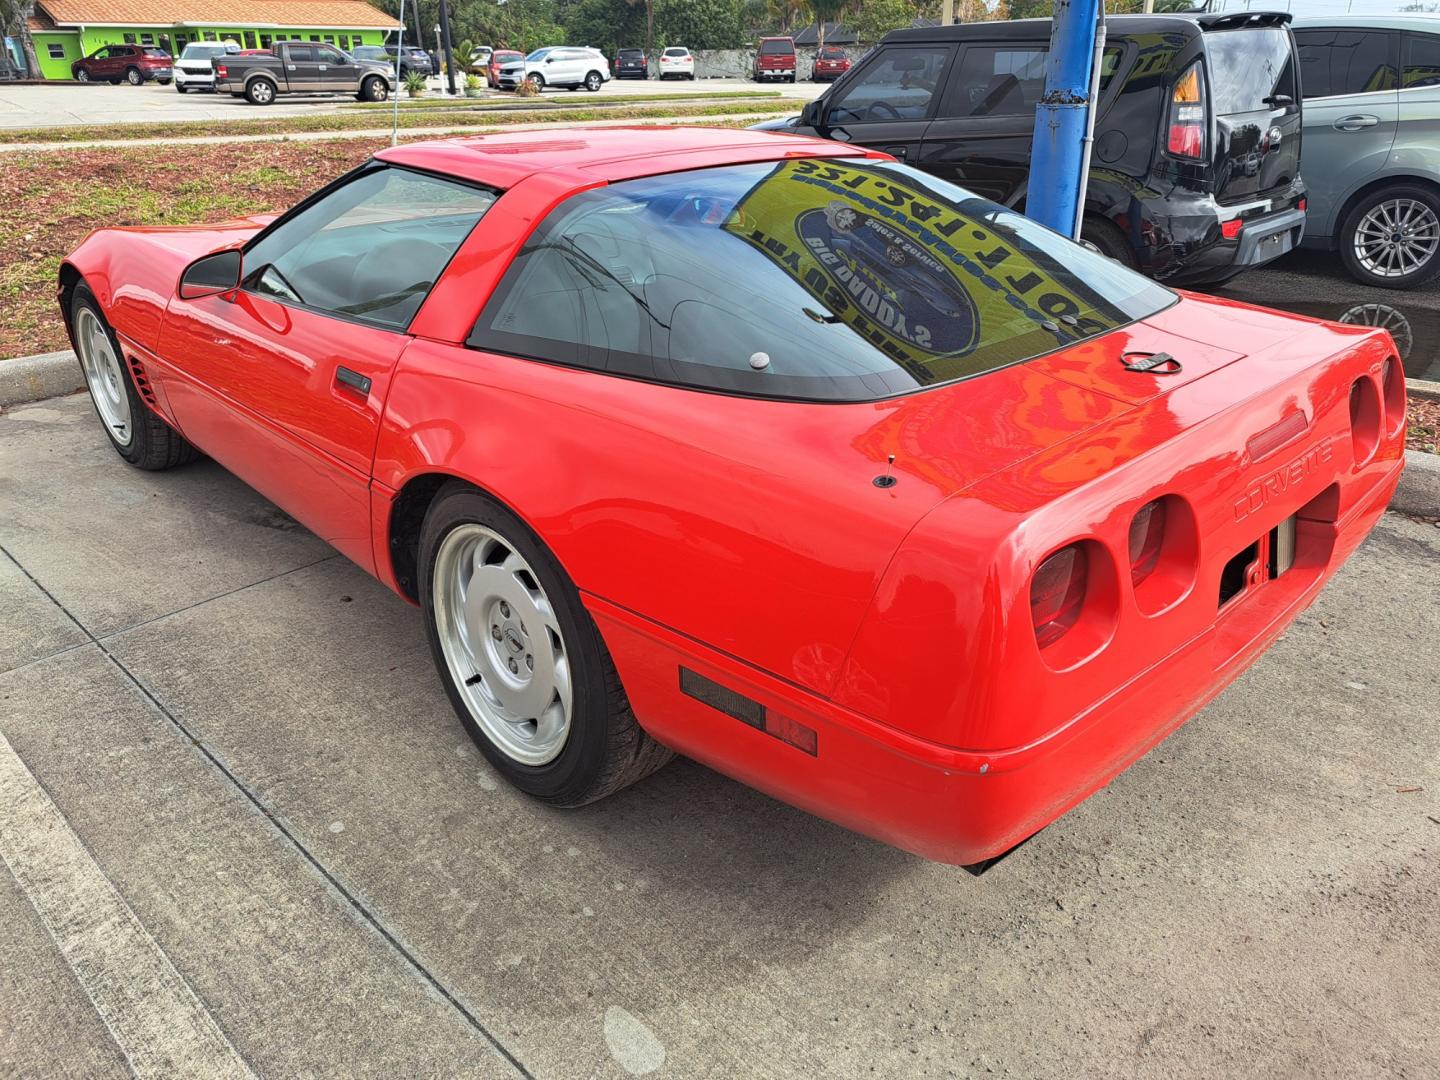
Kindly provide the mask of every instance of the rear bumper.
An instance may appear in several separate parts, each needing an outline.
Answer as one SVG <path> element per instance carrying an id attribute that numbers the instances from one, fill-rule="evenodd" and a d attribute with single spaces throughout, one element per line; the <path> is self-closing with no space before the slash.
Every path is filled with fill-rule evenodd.
<path id="1" fill-rule="evenodd" d="M 1396 460 L 1340 520 L 1312 525 L 1308 555 L 1287 572 L 1222 609 L 1214 624 L 1086 709 L 1030 744 L 999 751 L 956 750 L 898 731 L 759 671 L 597 597 L 584 598 L 612 654 L 638 719 L 651 735 L 677 751 L 789 803 L 887 843 L 940 862 L 967 865 L 993 858 L 1038 831 L 1113 778 L 1196 712 L 1248 667 L 1312 600 L 1378 520 L 1396 486 L 1403 462 Z M 680 692 L 678 669 L 683 666 L 699 674 L 816 733 L 813 755 Z"/>
<path id="2" fill-rule="evenodd" d="M 1143 200 L 1143 268 L 1158 279 L 1179 286 L 1222 281 L 1244 270 L 1265 264 L 1301 245 L 1305 231 L 1306 215 L 1295 204 L 1306 195 L 1304 185 L 1298 180 L 1284 193 L 1243 209 L 1219 203 L 1212 197 L 1175 190 L 1168 195 Z M 1222 224 L 1238 219 L 1243 223 L 1240 235 L 1230 239 L 1223 235 Z"/>

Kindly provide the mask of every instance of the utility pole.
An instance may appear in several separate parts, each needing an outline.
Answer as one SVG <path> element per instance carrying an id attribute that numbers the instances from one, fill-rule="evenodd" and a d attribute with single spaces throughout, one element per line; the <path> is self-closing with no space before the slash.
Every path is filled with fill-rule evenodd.
<path id="1" fill-rule="evenodd" d="M 443 56 L 446 69 L 448 94 L 453 97 L 457 92 L 455 74 L 455 67 L 449 15 L 448 0 L 439 0 L 439 13 L 443 45 Z M 467 65 L 470 58 L 466 57 Z"/>
<path id="2" fill-rule="evenodd" d="M 1025 214 L 1063 235 L 1074 238 L 1079 234 L 1093 125 L 1092 100 L 1098 82 L 1099 60 L 1104 45 L 1102 0 L 1055 0 L 1049 53 L 1047 57 L 1045 91 L 1037 106 Z"/>

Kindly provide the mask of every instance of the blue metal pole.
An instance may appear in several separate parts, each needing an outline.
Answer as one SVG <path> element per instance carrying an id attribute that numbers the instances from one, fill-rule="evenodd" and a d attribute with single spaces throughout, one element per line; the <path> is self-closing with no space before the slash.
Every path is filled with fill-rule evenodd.
<path id="1" fill-rule="evenodd" d="M 1065 236 L 1076 236 L 1083 196 L 1086 140 L 1089 133 L 1089 118 L 1098 25 L 1101 0 L 1055 0 L 1049 53 L 1047 58 L 1045 92 L 1038 105 L 1032 145 L 1031 168 L 1026 198 L 1026 214 Z"/>

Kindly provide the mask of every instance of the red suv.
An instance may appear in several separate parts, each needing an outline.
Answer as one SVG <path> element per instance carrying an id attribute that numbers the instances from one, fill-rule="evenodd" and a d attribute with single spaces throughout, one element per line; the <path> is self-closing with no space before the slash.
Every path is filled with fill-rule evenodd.
<path id="1" fill-rule="evenodd" d="M 72 64 L 72 77 L 78 81 L 107 81 L 114 85 L 124 81 L 137 86 L 151 79 L 165 85 L 173 81 L 172 57 L 161 48 L 123 44 L 105 46 Z"/>
<path id="2" fill-rule="evenodd" d="M 836 47 L 826 46 L 819 50 L 812 71 L 812 82 L 833 81 L 849 70 L 852 62 L 844 50 Z"/>
<path id="3" fill-rule="evenodd" d="M 788 36 L 760 38 L 754 62 L 752 74 L 755 81 L 762 82 L 768 79 L 777 79 L 786 80 L 792 83 L 796 82 L 797 60 L 794 39 Z"/>

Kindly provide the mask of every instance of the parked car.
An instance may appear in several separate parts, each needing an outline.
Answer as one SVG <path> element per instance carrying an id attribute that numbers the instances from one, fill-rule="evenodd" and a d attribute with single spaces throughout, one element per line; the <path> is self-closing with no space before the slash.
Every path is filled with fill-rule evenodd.
<path id="1" fill-rule="evenodd" d="M 759 40 L 752 68 L 752 78 L 759 83 L 772 78 L 795 83 L 798 64 L 794 41 L 792 37 L 764 37 Z"/>
<path id="2" fill-rule="evenodd" d="M 1299 51 L 1304 108 L 1305 171 L 1309 197 L 1305 244 L 1337 250 L 1349 274 L 1360 283 L 1395 289 L 1411 288 L 1434 279 L 1440 271 L 1440 73 L 1440 20 L 1433 16 L 1372 16 L 1298 19 L 1293 27 Z"/>
<path id="3" fill-rule="evenodd" d="M 818 82 L 825 81 L 832 82 L 848 71 L 851 66 L 850 56 L 843 48 L 827 46 L 819 49 L 812 70 L 812 81 Z"/>
<path id="4" fill-rule="evenodd" d="M 479 46 L 471 49 L 466 66 L 467 73 L 480 75 L 487 71 L 494 49 L 490 46 Z"/>
<path id="5" fill-rule="evenodd" d="M 519 62 L 523 62 L 524 54 L 518 51 L 497 49 L 492 54 L 486 70 L 487 84 L 492 88 L 501 88 L 500 72 L 503 65 Z"/>
<path id="6" fill-rule="evenodd" d="M 327 44 L 286 40 L 275 44 L 273 51 L 254 55 L 236 55 L 213 59 L 216 91 L 244 97 L 252 104 L 269 105 L 280 95 L 322 93 L 350 94 L 363 101 L 384 101 L 397 88 L 393 62 L 354 58 Z"/>
<path id="7" fill-rule="evenodd" d="M 718 129 L 607 128 L 514 133 L 389 147 L 278 218 L 207 226 L 98 229 L 61 264 L 59 300 L 105 435 L 123 461 L 165 469 L 204 452 L 419 608 L 439 677 L 467 733 L 499 773 L 539 801 L 573 807 L 621 789 L 680 753 L 796 805 L 932 859 L 983 866 L 1096 790 L 1194 713 L 1285 632 L 1381 517 L 1404 465 L 1405 381 L 1390 335 L 1170 290 L 968 191 L 856 145 Z M 256 667 L 238 637 L 236 665 Z M 881 256 L 850 260 L 851 242 Z"/>
<path id="8" fill-rule="evenodd" d="M 687 47 L 679 46 L 671 46 L 663 50 L 659 59 L 659 79 L 677 78 L 691 80 L 695 79 L 695 58 Z"/>
<path id="9" fill-rule="evenodd" d="M 217 57 L 240 54 L 240 46 L 234 43 L 192 42 L 185 46 L 173 69 L 174 82 L 177 92 L 185 93 L 191 90 L 214 90 L 214 72 L 212 60 Z"/>
<path id="10" fill-rule="evenodd" d="M 616 79 L 630 78 L 648 79 L 649 72 L 648 65 L 648 56 L 642 48 L 618 48 L 615 61 L 614 72 Z"/>
<path id="11" fill-rule="evenodd" d="M 600 50 L 584 47 L 556 46 L 537 49 L 521 60 L 509 62 L 501 66 L 499 83 L 502 89 L 516 89 L 521 81 L 529 81 L 542 90 L 547 87 L 560 87 L 577 90 L 583 87 L 593 93 L 612 78 L 609 62 Z"/>
<path id="12" fill-rule="evenodd" d="M 161 48 L 123 44 L 103 46 L 88 56 L 71 63 L 72 78 L 80 82 L 101 81 L 117 84 L 123 81 L 136 86 L 152 80 L 167 86 L 173 78 L 173 62 L 170 54 Z"/>
<path id="13" fill-rule="evenodd" d="M 1301 116 L 1294 49 L 1286 14 L 1239 13 L 1228 15 L 1115 17 L 1109 20 L 1093 153 L 1082 223 L 1082 237 L 1105 254 L 1155 278 L 1180 283 L 1219 282 L 1284 254 L 1300 242 L 1304 229 L 1306 188 L 1300 176 Z M 879 149 L 1001 204 L 1023 207 L 1027 188 L 1036 106 L 1044 86 L 1050 27 L 1046 20 L 1022 20 L 896 31 L 890 34 L 847 75 L 796 117 L 765 122 L 759 128 L 841 138 Z"/>
<path id="14" fill-rule="evenodd" d="M 424 48 L 408 45 L 403 47 L 400 57 L 400 78 L 404 78 L 412 73 L 416 73 L 427 77 L 440 71 L 440 66 Z M 384 48 L 390 64 L 393 70 L 398 49 L 393 45 L 388 45 Z"/>

